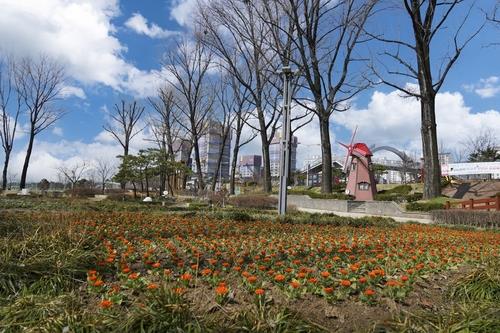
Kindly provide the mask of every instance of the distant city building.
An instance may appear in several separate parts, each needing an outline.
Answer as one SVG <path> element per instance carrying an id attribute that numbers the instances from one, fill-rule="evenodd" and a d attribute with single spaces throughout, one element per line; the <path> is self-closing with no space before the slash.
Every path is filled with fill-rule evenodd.
<path id="1" fill-rule="evenodd" d="M 202 172 L 205 178 L 209 179 L 214 177 L 217 170 L 217 164 L 221 148 L 223 151 L 221 165 L 217 177 L 222 177 L 222 179 L 229 179 L 230 161 L 231 134 L 230 132 L 223 147 L 222 128 L 221 124 L 214 121 L 210 121 L 207 126 L 206 133 L 199 138 L 199 143 L 201 166 Z"/>
<path id="2" fill-rule="evenodd" d="M 240 178 L 247 180 L 252 180 L 257 181 L 260 177 L 261 168 L 262 164 L 262 157 L 259 155 L 244 155 L 240 156 L 238 169 Z"/>
<path id="3" fill-rule="evenodd" d="M 279 171 L 281 151 L 280 137 L 280 133 L 277 133 L 271 142 L 269 147 L 270 157 L 270 165 L 271 177 L 279 177 Z M 291 139 L 291 149 L 290 172 L 296 172 L 296 159 L 298 142 L 298 138 L 294 135 Z"/>
<path id="4" fill-rule="evenodd" d="M 438 156 L 440 166 L 447 165 L 454 162 L 451 153 L 439 153 Z"/>
<path id="5" fill-rule="evenodd" d="M 176 139 L 173 143 L 173 149 L 175 157 L 175 161 L 187 163 L 189 165 L 190 160 L 191 146 L 190 142 L 189 142 L 185 140 Z"/>

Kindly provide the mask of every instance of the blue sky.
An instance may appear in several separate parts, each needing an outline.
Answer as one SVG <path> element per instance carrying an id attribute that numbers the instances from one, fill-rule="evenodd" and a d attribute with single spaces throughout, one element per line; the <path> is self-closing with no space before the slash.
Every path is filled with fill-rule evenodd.
<path id="1" fill-rule="evenodd" d="M 102 128 L 107 119 L 107 111 L 122 98 L 138 98 L 147 106 L 143 98 L 151 94 L 158 79 L 162 54 L 171 47 L 174 38 L 189 33 L 191 15 L 196 5 L 195 0 L 179 0 L 173 1 L 151 0 L 136 1 L 130 0 L 0 0 L 0 52 L 15 57 L 45 53 L 60 59 L 66 66 L 69 77 L 67 95 L 62 103 L 69 113 L 51 128 L 37 138 L 29 178 L 36 181 L 45 176 L 55 179 L 57 165 L 85 160 L 113 159 L 121 150 L 104 132 Z M 438 97 L 438 135 L 443 145 L 450 150 L 460 148 L 460 142 L 484 129 L 490 128 L 500 136 L 500 46 L 486 46 L 493 42 L 500 42 L 500 29 L 488 25 L 463 53 L 459 61 L 448 77 Z M 403 98 L 391 88 L 378 86 L 364 92 L 355 99 L 352 111 L 334 115 L 332 123 L 332 140 L 347 140 L 353 128 L 359 125 L 359 139 L 370 144 L 391 144 L 419 155 L 420 148 L 418 101 Z M 299 160 L 319 154 L 319 134 L 316 121 L 299 132 Z M 406 18 L 399 12 L 378 14 L 371 24 L 374 29 L 387 29 L 398 36 L 408 34 L 404 27 Z M 12 177 L 18 176 L 24 153 L 26 139 L 21 132 L 15 144 L 12 166 Z M 436 44 L 435 57 L 447 51 L 449 35 L 445 30 Z M 245 148 L 244 153 L 260 153 L 260 143 L 257 139 Z M 146 131 L 135 140 L 134 147 L 139 148 L 148 145 Z M 474 14 L 465 30 L 465 34 L 480 23 L 480 15 Z M 493 7 L 494 0 L 480 0 L 481 5 Z M 372 52 L 379 52 L 382 46 L 372 46 Z M 334 151 L 339 154 L 344 153 L 335 145 Z M 449 29 L 459 22 L 452 19 Z"/>

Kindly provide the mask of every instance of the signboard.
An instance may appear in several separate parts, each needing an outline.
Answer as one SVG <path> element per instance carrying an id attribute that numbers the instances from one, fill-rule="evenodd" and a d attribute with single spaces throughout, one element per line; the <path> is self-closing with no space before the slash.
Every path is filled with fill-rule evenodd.
<path id="1" fill-rule="evenodd" d="M 454 163 L 446 164 L 441 166 L 441 172 L 443 176 L 473 175 L 480 174 L 500 174 L 500 162 L 479 162 L 475 163 Z"/>

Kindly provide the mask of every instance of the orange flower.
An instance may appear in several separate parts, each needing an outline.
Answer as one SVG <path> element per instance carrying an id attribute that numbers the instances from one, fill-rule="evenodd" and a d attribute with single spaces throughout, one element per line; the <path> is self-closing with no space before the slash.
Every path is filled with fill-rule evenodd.
<path id="1" fill-rule="evenodd" d="M 324 289 L 323 289 L 326 294 L 329 294 L 333 293 L 334 289 L 333 287 L 324 287 Z"/>
<path id="2" fill-rule="evenodd" d="M 208 268 L 204 268 L 206 269 L 203 269 L 201 273 L 203 276 L 207 276 L 211 274 L 212 272 L 212 270 Z"/>
<path id="3" fill-rule="evenodd" d="M 249 276 L 247 279 L 248 282 L 252 284 L 256 282 L 257 281 L 257 277 L 255 276 Z"/>
<path id="4" fill-rule="evenodd" d="M 300 272 L 297 274 L 297 278 L 301 279 L 305 278 L 307 274 L 304 272 Z"/>
<path id="5" fill-rule="evenodd" d="M 348 280 L 341 280 L 341 285 L 345 287 L 349 287 L 351 284 L 352 283 Z"/>
<path id="6" fill-rule="evenodd" d="M 409 277 L 405 275 L 404 274 L 401 278 L 402 281 L 405 282 L 409 280 Z"/>
<path id="7" fill-rule="evenodd" d="M 178 287 L 173 289 L 174 293 L 179 295 L 184 293 L 184 288 Z"/>
<path id="8" fill-rule="evenodd" d="M 324 278 L 328 278 L 330 275 L 331 274 L 327 271 L 323 271 L 322 273 L 321 271 L 321 276 Z"/>
<path id="9" fill-rule="evenodd" d="M 368 280 L 364 277 L 360 277 L 358 281 L 363 284 L 364 283 L 368 282 L 366 281 Z"/>
<path id="10" fill-rule="evenodd" d="M 296 281 L 292 281 L 291 283 L 290 281 L 290 286 L 295 289 L 299 288 L 300 287 L 300 283 Z"/>
<path id="11" fill-rule="evenodd" d="M 148 283 L 147 289 L 151 290 L 156 289 L 158 289 L 158 284 L 154 283 L 150 283 L 149 285 Z"/>
<path id="12" fill-rule="evenodd" d="M 275 281 L 278 282 L 282 282 L 284 281 L 286 277 L 284 275 L 280 274 L 279 274 L 275 276 Z"/>
<path id="13" fill-rule="evenodd" d="M 136 280 L 138 277 L 138 273 L 132 273 L 127 277 L 132 280 Z"/>
<path id="14" fill-rule="evenodd" d="M 376 292 L 372 289 L 367 289 L 364 291 L 364 295 L 369 297 L 375 295 Z"/>
<path id="15" fill-rule="evenodd" d="M 152 264 L 152 267 L 155 268 L 159 268 L 161 266 L 160 262 L 156 262 Z"/>
<path id="16" fill-rule="evenodd" d="M 346 275 L 349 273 L 346 269 L 343 268 L 339 270 L 341 274 Z"/>
<path id="17" fill-rule="evenodd" d="M 318 280 L 316 278 L 312 277 L 313 278 L 309 278 L 308 281 L 309 283 L 313 284 L 317 283 Z"/>
<path id="18" fill-rule="evenodd" d="M 122 272 L 126 274 L 130 272 L 131 271 L 130 267 L 126 266 L 122 268 Z"/>
<path id="19" fill-rule="evenodd" d="M 95 270 L 89 270 L 88 273 L 89 276 L 96 275 L 97 273 L 97 271 Z"/>
<path id="20" fill-rule="evenodd" d="M 394 280 L 389 280 L 386 282 L 386 286 L 392 287 L 399 286 L 400 283 L 398 281 Z"/>
<path id="21" fill-rule="evenodd" d="M 104 309 L 106 309 L 112 306 L 113 302 L 107 299 L 105 299 L 100 302 L 100 307 Z"/>
<path id="22" fill-rule="evenodd" d="M 265 290 L 260 288 L 258 289 L 256 289 L 255 292 L 256 295 L 261 296 L 265 294 Z"/>
<path id="23" fill-rule="evenodd" d="M 101 279 L 99 279 L 97 280 L 92 284 L 96 287 L 99 287 L 104 285 L 104 283 Z"/>
<path id="24" fill-rule="evenodd" d="M 222 296 L 226 295 L 229 291 L 225 284 L 221 283 L 215 290 L 217 295 Z"/>
<path id="25" fill-rule="evenodd" d="M 193 276 L 189 273 L 187 272 L 183 274 L 182 274 L 180 278 L 182 279 L 180 280 L 186 281 L 190 281 L 192 277 Z"/>

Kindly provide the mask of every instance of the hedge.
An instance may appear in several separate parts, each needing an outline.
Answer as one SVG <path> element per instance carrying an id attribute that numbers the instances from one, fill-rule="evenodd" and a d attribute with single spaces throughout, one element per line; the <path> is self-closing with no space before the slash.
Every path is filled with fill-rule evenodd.
<path id="1" fill-rule="evenodd" d="M 448 210 L 435 210 L 431 212 L 432 219 L 436 223 L 456 225 L 472 226 L 476 227 L 489 228 L 500 228 L 500 211 L 486 211 L 474 210 L 452 209 Z"/>

